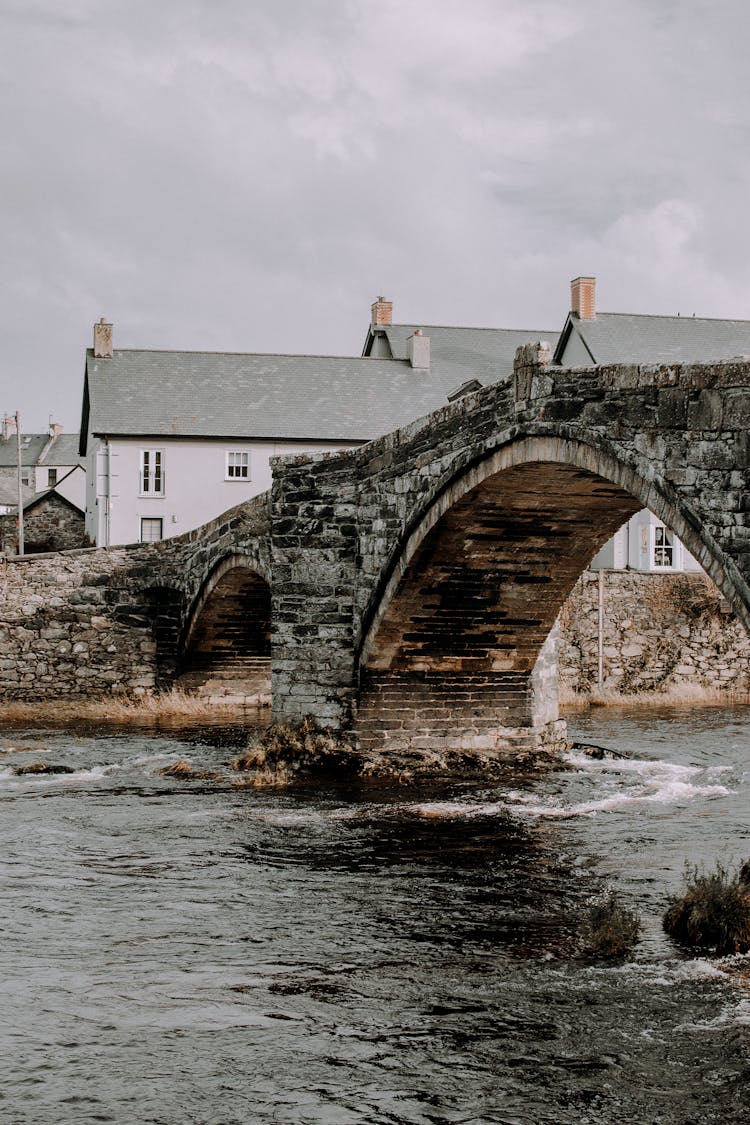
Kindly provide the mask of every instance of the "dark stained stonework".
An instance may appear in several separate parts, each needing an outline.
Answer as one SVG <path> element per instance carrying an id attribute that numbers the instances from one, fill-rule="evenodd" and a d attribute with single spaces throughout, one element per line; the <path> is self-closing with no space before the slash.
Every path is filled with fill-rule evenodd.
<path id="1" fill-rule="evenodd" d="M 172 685 L 182 669 L 187 644 L 196 620 L 219 579 L 230 570 L 244 570 L 267 583 L 270 573 L 268 533 L 268 496 L 262 496 L 183 536 L 158 543 L 0 559 L 0 698 L 32 701 L 53 698 L 89 698 L 108 693 L 137 694 Z"/>

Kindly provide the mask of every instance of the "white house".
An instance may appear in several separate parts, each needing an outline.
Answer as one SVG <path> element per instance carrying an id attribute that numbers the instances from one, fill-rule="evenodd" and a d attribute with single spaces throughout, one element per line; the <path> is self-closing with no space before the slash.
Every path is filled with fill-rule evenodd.
<path id="1" fill-rule="evenodd" d="M 21 433 L 21 471 L 22 485 L 34 494 L 54 487 L 77 468 L 83 470 L 83 463 L 79 454 L 79 434 L 65 434 L 59 424 L 51 422 L 47 433 Z M 0 478 L 12 487 L 17 478 L 18 446 L 15 418 L 5 416 L 2 421 L 2 430 L 0 436 Z M 74 473 L 68 482 L 66 498 L 83 510 L 85 499 L 84 473 Z"/>
<path id="2" fill-rule="evenodd" d="M 280 454 L 327 451 L 356 447 L 432 411 L 466 388 L 459 386 L 481 371 L 476 385 L 510 377 L 516 346 L 539 338 L 539 332 L 462 329 L 430 329 L 390 324 L 391 303 L 379 300 L 372 306 L 373 342 L 387 320 L 394 344 L 358 357 L 162 351 L 113 348 L 112 325 L 102 320 L 94 327 L 94 346 L 86 354 L 80 451 L 87 465 L 86 534 L 99 545 L 155 540 L 186 532 L 271 487 L 270 457 Z"/>

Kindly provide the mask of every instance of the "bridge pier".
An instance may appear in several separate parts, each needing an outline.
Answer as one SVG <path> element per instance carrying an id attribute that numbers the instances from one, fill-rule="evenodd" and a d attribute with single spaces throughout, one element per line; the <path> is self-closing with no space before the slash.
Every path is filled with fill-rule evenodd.
<path id="1" fill-rule="evenodd" d="M 514 757 L 522 753 L 553 751 L 565 745 L 566 729 L 558 710 L 557 633 L 555 629 L 544 646 L 532 672 L 466 671 L 433 667 L 427 670 L 366 668 L 362 673 L 358 706 L 352 727 L 362 749 L 372 752 L 431 751 L 458 750 L 480 752 L 499 757 Z"/>

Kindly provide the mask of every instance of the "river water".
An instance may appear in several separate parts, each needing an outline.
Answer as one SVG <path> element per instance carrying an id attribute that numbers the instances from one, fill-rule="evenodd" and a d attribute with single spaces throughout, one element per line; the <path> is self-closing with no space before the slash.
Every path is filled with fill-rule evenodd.
<path id="1" fill-rule="evenodd" d="M 257 791 L 237 788 L 226 765 L 243 741 L 238 731 L 176 732 L 6 729 L 0 733 L 2 992 L 0 1122 L 14 1123 L 342 1123 L 482 1123 L 611 1125 L 750 1121 L 750 984 L 750 958 L 711 960 L 679 951 L 660 930 L 666 899 L 681 889 L 685 863 L 739 862 L 750 855 L 750 709 L 705 709 L 653 713 L 597 712 L 570 721 L 575 737 L 626 753 L 627 760 L 595 760 L 573 751 L 559 773 L 508 776 L 501 786 L 466 782 Z M 575 956 L 575 937 L 585 903 L 608 883 L 643 917 L 643 935 L 631 958 L 609 964 Z M 179 781 L 156 772 L 179 758 L 223 775 L 225 781 Z M 70 774 L 16 776 L 12 767 L 42 760 L 74 769 Z"/>

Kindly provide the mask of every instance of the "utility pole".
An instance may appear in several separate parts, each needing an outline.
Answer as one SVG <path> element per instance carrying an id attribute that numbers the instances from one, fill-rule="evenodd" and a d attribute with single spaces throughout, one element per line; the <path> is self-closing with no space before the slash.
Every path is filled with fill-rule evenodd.
<path id="1" fill-rule="evenodd" d="M 17 525 L 18 539 L 17 552 L 19 556 L 24 555 L 24 529 L 22 479 L 22 457 L 20 413 L 17 411 L 15 415 L 17 444 L 17 490 L 18 510 Z"/>

